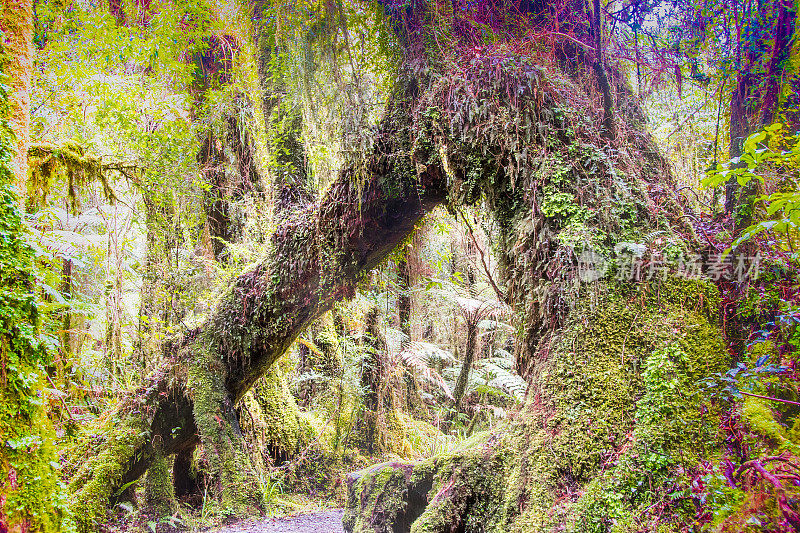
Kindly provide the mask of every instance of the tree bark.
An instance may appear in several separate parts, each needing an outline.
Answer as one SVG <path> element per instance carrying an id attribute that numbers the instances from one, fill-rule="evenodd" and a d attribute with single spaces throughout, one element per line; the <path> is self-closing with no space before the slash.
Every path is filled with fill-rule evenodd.
<path id="1" fill-rule="evenodd" d="M 609 77 L 605 66 L 605 62 L 603 50 L 604 45 L 603 40 L 603 23 L 600 0 L 593 0 L 590 16 L 589 25 L 593 38 L 595 50 L 595 61 L 593 66 L 600 91 L 602 95 L 603 111 L 603 131 L 606 138 L 612 139 L 615 137 L 614 124 L 614 106 Z"/>
<path id="2" fill-rule="evenodd" d="M 384 404 L 387 377 L 386 360 L 386 341 L 379 327 L 380 314 L 377 308 L 373 306 L 368 311 L 365 317 L 364 356 L 361 367 L 360 385 L 364 392 L 363 401 L 364 411 L 358 422 L 361 427 L 359 432 L 363 439 L 362 444 L 370 454 L 385 451 L 384 429 L 387 408 Z"/>
<path id="3" fill-rule="evenodd" d="M 766 86 L 761 104 L 761 127 L 769 126 L 775 119 L 778 111 L 779 98 L 783 83 L 783 75 L 785 71 L 785 63 L 790 55 L 797 14 L 795 4 L 790 0 L 778 0 L 778 11 L 776 23 L 773 31 L 772 48 L 766 74 Z"/>

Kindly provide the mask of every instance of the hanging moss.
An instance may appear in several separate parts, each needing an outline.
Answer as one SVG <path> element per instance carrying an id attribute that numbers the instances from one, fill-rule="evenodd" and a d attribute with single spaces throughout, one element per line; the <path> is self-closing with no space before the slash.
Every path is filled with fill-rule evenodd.
<path id="1" fill-rule="evenodd" d="M 61 194 L 61 186 L 65 189 L 71 210 L 76 214 L 79 210 L 81 194 L 88 184 L 99 181 L 107 198 L 116 200 L 116 197 L 104 172 L 101 160 L 88 155 L 84 147 L 72 140 L 67 140 L 60 145 L 38 144 L 30 146 L 28 150 L 29 169 L 27 183 L 27 210 L 33 212 L 48 204 L 48 196 L 54 192 Z"/>

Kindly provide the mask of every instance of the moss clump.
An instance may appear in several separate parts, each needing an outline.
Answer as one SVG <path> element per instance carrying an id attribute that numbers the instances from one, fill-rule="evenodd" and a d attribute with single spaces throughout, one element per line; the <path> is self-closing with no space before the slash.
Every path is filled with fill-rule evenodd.
<path id="1" fill-rule="evenodd" d="M 776 420 L 772 410 L 765 400 L 754 397 L 746 396 L 742 403 L 742 416 L 752 430 L 775 444 L 778 451 L 789 451 L 796 456 L 800 456 L 800 447 L 796 442 L 798 422 L 797 421 L 790 432 Z"/>
<path id="2" fill-rule="evenodd" d="M 506 477 L 514 460 L 507 447 L 497 446 L 498 442 L 486 433 L 476 435 L 450 453 L 411 463 L 384 463 L 353 474 L 348 479 L 349 488 L 346 513 L 343 523 L 346 531 L 357 533 L 373 533 L 396 532 L 429 533 L 449 531 L 503 531 L 503 495 Z"/>
<path id="3" fill-rule="evenodd" d="M 428 495 L 429 503 L 425 510 L 413 523 L 411 529 L 411 533 L 432 533 L 450 530 L 454 526 L 464 531 L 498 531 L 502 526 L 504 515 L 503 497 L 506 475 L 513 460 L 507 450 L 496 449 L 490 444 L 437 459 L 434 463 L 436 467 L 433 486 Z"/>
<path id="4" fill-rule="evenodd" d="M 666 283 L 645 285 L 633 292 L 614 287 L 598 305 L 577 315 L 582 318 L 568 325 L 556 350 L 536 369 L 534 382 L 538 384 L 527 406 L 526 429 L 518 434 L 525 457 L 513 478 L 519 484 L 508 512 L 522 500 L 528 504 L 515 523 L 520 532 L 528 528 L 547 530 L 569 524 L 576 531 L 606 531 L 608 524 L 631 522 L 647 528 L 647 510 L 653 502 L 665 497 L 666 487 L 681 483 L 679 472 L 695 468 L 704 451 L 698 442 L 714 447 L 718 418 L 709 398 L 698 383 L 701 379 L 727 368 L 728 358 L 718 327 L 709 321 L 710 309 L 719 300 L 709 283 L 668 278 Z M 678 506 L 673 506 L 677 521 L 689 519 Z"/>

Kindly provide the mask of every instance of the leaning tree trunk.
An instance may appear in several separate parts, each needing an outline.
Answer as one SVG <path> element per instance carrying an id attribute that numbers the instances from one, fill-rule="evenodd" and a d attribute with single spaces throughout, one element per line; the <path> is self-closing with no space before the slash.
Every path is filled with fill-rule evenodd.
<path id="1" fill-rule="evenodd" d="M 210 463 L 217 466 L 223 500 L 231 509 L 242 511 L 260 503 L 247 474 L 253 471 L 241 446 L 241 433 L 232 407 L 308 325 L 337 301 L 353 294 L 357 282 L 411 232 L 424 213 L 444 198 L 443 174 L 438 166 L 416 169 L 412 166 L 408 108 L 416 86 L 407 80 L 401 86 L 381 124 L 373 154 L 356 166 L 370 173 L 362 180 L 347 167 L 322 200 L 285 218 L 277 228 L 265 258 L 252 269 L 239 276 L 220 299 L 204 324 L 165 346 L 165 360 L 138 390 L 131 392 L 114 413 L 105 418 L 106 427 L 97 431 L 99 441 L 85 445 L 88 458 L 73 476 L 70 485 L 73 513 L 81 531 L 92 530 L 103 517 L 106 507 L 124 485 L 140 477 L 157 458 L 174 454 L 184 458 L 186 450 L 202 441 Z"/>
<path id="2" fill-rule="evenodd" d="M 441 161 L 451 183 L 450 202 L 472 203 L 482 194 L 500 226 L 500 251 L 508 292 L 520 321 L 523 342 L 516 366 L 530 383 L 525 409 L 516 420 L 496 431 L 473 438 L 461 449 L 417 463 L 381 465 L 350 475 L 345 529 L 352 532 L 605 531 L 612 524 L 624 524 L 634 530 L 652 530 L 658 520 L 690 525 L 695 517 L 691 496 L 676 500 L 673 490 L 691 492 L 690 483 L 705 454 L 696 443 L 718 446 L 719 406 L 705 401 L 700 382 L 728 368 L 729 361 L 718 323 L 719 293 L 711 281 L 678 273 L 681 255 L 702 251 L 675 198 L 671 173 L 644 129 L 644 117 L 618 73 L 610 72 L 619 135 L 611 145 L 604 129 L 605 112 L 593 104 L 603 96 L 574 76 L 574 65 L 533 64 L 534 59 L 503 51 L 460 57 L 458 75 L 446 72 L 423 86 L 416 106 L 418 160 Z"/>

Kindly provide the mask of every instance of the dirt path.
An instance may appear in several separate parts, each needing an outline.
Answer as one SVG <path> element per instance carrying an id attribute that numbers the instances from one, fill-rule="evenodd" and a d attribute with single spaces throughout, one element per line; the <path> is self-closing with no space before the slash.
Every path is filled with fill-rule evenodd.
<path id="1" fill-rule="evenodd" d="M 343 509 L 333 509 L 319 512 L 300 514 L 283 518 L 253 519 L 214 530 L 210 533 L 343 533 L 342 523 Z"/>

